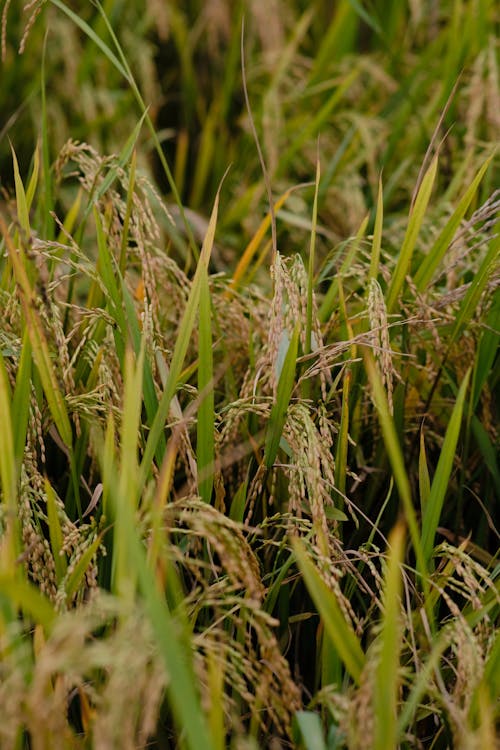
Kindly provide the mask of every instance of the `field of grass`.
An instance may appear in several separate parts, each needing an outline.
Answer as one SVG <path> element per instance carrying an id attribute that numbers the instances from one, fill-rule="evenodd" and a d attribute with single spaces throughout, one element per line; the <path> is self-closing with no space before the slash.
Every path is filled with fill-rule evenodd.
<path id="1" fill-rule="evenodd" d="M 0 109 L 0 748 L 47 750 L 97 749 L 274 750 L 497 749 L 500 724 L 500 467 L 499 463 L 500 201 L 497 143 L 500 127 L 499 9 L 494 0 L 196 0 L 6 1 L 3 6 Z"/>

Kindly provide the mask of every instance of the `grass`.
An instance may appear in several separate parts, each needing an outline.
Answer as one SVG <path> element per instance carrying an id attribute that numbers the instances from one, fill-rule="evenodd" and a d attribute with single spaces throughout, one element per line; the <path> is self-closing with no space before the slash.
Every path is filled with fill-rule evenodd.
<path id="1" fill-rule="evenodd" d="M 498 403 L 499 286 L 498 135 L 498 10 L 487 0 L 435 4 L 388 2 L 249 2 L 68 4 L 52 2 L 4 6 L 0 162 L 3 196 L 0 215 L 0 746 L 8 748 L 298 748 L 303 750 L 498 747 L 500 653 Z"/>

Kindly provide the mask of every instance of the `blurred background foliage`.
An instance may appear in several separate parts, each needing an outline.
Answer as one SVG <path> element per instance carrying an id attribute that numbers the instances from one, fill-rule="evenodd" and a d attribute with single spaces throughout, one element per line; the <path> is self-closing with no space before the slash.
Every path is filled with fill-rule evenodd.
<path id="1" fill-rule="evenodd" d="M 155 124 L 184 204 L 206 216 L 228 162 L 236 165 L 228 177 L 219 231 L 231 246 L 231 232 L 243 222 L 252 233 L 267 202 L 242 91 L 240 50 L 241 22 L 245 16 L 246 79 L 254 118 L 276 195 L 314 175 L 318 135 L 323 163 L 319 213 L 329 243 L 356 232 L 366 212 L 373 209 L 381 169 L 387 176 L 384 199 L 386 215 L 398 211 L 412 193 L 421 162 L 444 106 L 457 80 L 459 87 L 440 128 L 439 139 L 452 127 L 443 147 L 440 191 L 451 188 L 453 195 L 471 180 L 475 158 L 498 134 L 500 108 L 495 40 L 495 3 L 485 0 L 466 2 L 429 0 L 360 2 L 349 0 L 283 3 L 279 0 L 209 0 L 198 2 L 106 0 L 102 6 L 122 47 Z M 26 173 L 40 129 L 42 79 L 39 66 L 45 47 L 45 81 L 53 159 L 68 138 L 90 142 L 100 153 L 118 153 L 141 115 L 124 77 L 54 2 L 5 3 L 3 13 L 4 39 L 0 109 L 2 116 L 0 172 L 4 186 L 11 182 L 10 137 L 20 161 L 22 173 Z M 280 229 L 304 241 L 305 233 L 290 230 L 305 222 L 312 189 L 295 193 Z M 113 48 L 103 17 L 94 3 L 78 1 L 70 8 Z M 143 166 L 153 173 L 166 193 L 169 188 L 145 130 L 139 152 Z M 483 186 L 484 195 L 492 191 L 487 181 Z"/>

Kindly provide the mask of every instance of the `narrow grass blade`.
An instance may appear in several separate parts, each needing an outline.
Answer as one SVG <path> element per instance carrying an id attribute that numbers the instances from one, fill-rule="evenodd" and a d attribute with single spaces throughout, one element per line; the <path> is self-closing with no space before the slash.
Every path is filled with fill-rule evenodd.
<path id="1" fill-rule="evenodd" d="M 410 533 L 411 541 L 415 551 L 417 565 L 425 591 L 428 587 L 426 558 L 424 556 L 416 517 L 412 499 L 410 485 L 404 462 L 393 419 L 390 412 L 381 377 L 379 373 L 371 352 L 365 350 L 364 357 L 365 367 L 371 387 L 373 400 L 377 411 L 384 441 L 396 484 L 402 503 Z"/>
<path id="2" fill-rule="evenodd" d="M 220 658 L 209 652 L 207 655 L 208 667 L 207 671 L 208 675 L 208 686 L 210 697 L 210 702 L 208 720 L 211 735 L 213 739 L 213 743 L 216 750 L 226 750 L 227 746 L 226 740 L 225 717 L 225 713 L 224 709 L 225 699 L 224 691 L 226 674 L 224 666 L 221 662 Z"/>
<path id="3" fill-rule="evenodd" d="M 108 308 L 116 323 L 113 327 L 113 332 L 116 350 L 121 367 L 123 372 L 125 365 L 125 350 L 128 339 L 128 322 L 123 307 L 122 286 L 118 281 L 115 274 L 115 262 L 110 250 L 105 229 L 102 222 L 102 217 L 94 205 L 93 214 L 96 228 L 98 251 L 98 261 L 97 268 L 107 292 L 106 299 Z"/>
<path id="4" fill-rule="evenodd" d="M 495 448 L 486 429 L 477 417 L 474 415 L 471 420 L 471 426 L 475 441 L 483 457 L 485 465 L 488 469 L 493 479 L 498 497 L 500 497 L 500 473 L 498 452 Z"/>
<path id="5" fill-rule="evenodd" d="M 491 276 L 492 272 L 498 263 L 500 252 L 500 224 L 496 224 L 495 231 L 496 236 L 491 240 L 489 248 L 480 266 L 463 299 L 456 317 L 449 341 L 449 346 L 456 342 L 475 312 L 479 303 L 481 297 Z"/>
<path id="6" fill-rule="evenodd" d="M 356 12 L 363 21 L 379 36 L 384 37 L 384 30 L 375 14 L 370 14 L 363 6 L 359 0 L 348 0 L 349 4 Z"/>
<path id="7" fill-rule="evenodd" d="M 410 267 L 412 257 L 418 236 L 430 198 L 437 171 L 438 161 L 437 155 L 431 163 L 423 179 L 415 201 L 413 209 L 409 217 L 408 226 L 392 277 L 387 294 L 386 303 L 388 313 L 394 312 L 397 301 L 403 287 L 405 279 Z"/>
<path id="8" fill-rule="evenodd" d="M 492 699 L 489 687 L 485 682 L 481 681 L 477 687 L 475 697 L 477 700 L 477 712 L 469 711 L 469 722 L 475 731 L 476 736 L 479 738 L 480 747 L 484 750 L 497 750 L 498 746 L 498 692 Z"/>
<path id="9" fill-rule="evenodd" d="M 341 334 L 342 338 L 346 341 L 353 341 L 355 337 L 352 325 L 350 321 L 342 279 L 342 275 L 339 273 L 336 278 L 338 294 L 338 311 Z M 349 355 L 352 360 L 355 360 L 357 356 L 357 348 L 356 343 L 352 343 L 349 350 Z"/>
<path id="10" fill-rule="evenodd" d="M 332 60 L 337 59 L 348 51 L 352 51 L 352 44 L 357 30 L 358 22 L 355 11 L 351 4 L 350 0 L 341 0 L 335 7 L 335 12 L 328 27 L 325 31 L 320 47 L 315 57 L 310 79 L 310 85 L 321 79 Z"/>
<path id="11" fill-rule="evenodd" d="M 198 490 L 201 498 L 206 502 L 210 502 L 212 494 L 215 456 L 214 441 L 215 420 L 214 405 L 214 384 L 212 342 L 211 309 L 210 295 L 206 268 L 202 266 L 200 280 L 199 325 L 199 354 L 198 377 L 198 392 L 201 400 L 198 408 L 197 429 L 197 446 Z"/>
<path id="12" fill-rule="evenodd" d="M 270 614 L 274 614 L 277 603 L 284 586 L 284 580 L 295 561 L 295 557 L 292 551 L 279 567 L 280 568 L 274 571 L 275 574 L 271 585 L 268 589 L 264 605 L 264 609 Z"/>
<path id="13" fill-rule="evenodd" d="M 422 519 L 422 548 L 427 566 L 431 559 L 435 535 L 441 514 L 448 487 L 461 425 L 463 409 L 471 372 L 469 368 L 460 387 L 456 401 L 450 418 L 435 474 L 433 479 L 429 496 Z"/>
<path id="14" fill-rule="evenodd" d="M 123 170 L 130 161 L 147 114 L 147 110 L 143 114 L 125 144 L 118 158 L 118 160 L 109 170 L 97 189 L 93 190 L 90 195 L 88 204 L 83 218 L 87 218 L 91 210 L 94 209 L 97 203 L 113 184 L 121 170 Z"/>
<path id="15" fill-rule="evenodd" d="M 243 523 L 247 494 L 248 486 L 248 479 L 245 479 L 237 490 L 233 496 L 229 513 L 230 519 L 239 523 Z"/>
<path id="16" fill-rule="evenodd" d="M 187 747 L 191 750 L 207 749 L 213 750 L 214 744 L 195 688 L 196 682 L 190 660 L 185 648 L 177 635 L 174 622 L 168 610 L 165 600 L 158 593 L 155 582 L 147 568 L 144 558 L 144 554 L 136 541 L 131 551 L 139 576 L 139 580 L 161 656 L 163 657 L 170 679 L 169 694 L 179 726 L 185 735 Z"/>
<path id="17" fill-rule="evenodd" d="M 50 632 L 57 618 L 57 615 L 50 601 L 32 584 L 20 577 L 7 576 L 0 571 L 0 590 L 3 596 L 7 597 L 17 609 L 19 609 L 32 618 L 34 622 L 40 624 L 46 632 Z"/>
<path id="18" fill-rule="evenodd" d="M 75 198 L 71 206 L 65 216 L 61 231 L 59 233 L 57 237 L 57 243 L 63 243 L 66 241 L 66 237 L 65 233 L 71 235 L 76 224 L 80 211 L 82 201 L 83 191 L 81 187 L 76 194 Z"/>
<path id="19" fill-rule="evenodd" d="M 41 197 L 43 237 L 50 241 L 53 239 L 54 227 L 54 222 L 51 214 L 54 207 L 54 198 L 53 183 L 50 162 L 50 153 L 49 132 L 47 112 L 46 89 L 46 57 L 47 39 L 45 39 L 43 48 L 40 71 L 41 75 L 41 124 L 40 122 L 41 134 L 42 170 L 42 193 Z"/>
<path id="20" fill-rule="evenodd" d="M 323 688 L 332 685 L 341 685 L 343 681 L 343 663 L 334 645 L 325 629 L 321 628 L 317 633 L 321 637 L 317 639 L 320 644 L 320 683 Z"/>
<path id="21" fill-rule="evenodd" d="M 129 228 L 133 205 L 133 201 L 135 185 L 137 153 L 135 147 L 131 157 L 128 178 L 128 184 L 126 208 L 123 224 L 121 242 L 119 264 L 119 269 L 123 278 L 126 268 L 127 252 L 127 248 L 129 236 Z"/>
<path id="22" fill-rule="evenodd" d="M 98 269 L 105 286 L 108 292 L 108 300 L 111 304 L 111 310 L 121 333 L 122 338 L 121 353 L 120 361 L 123 363 L 123 347 L 127 340 L 127 327 L 126 318 L 123 309 L 123 302 L 121 294 L 121 289 L 115 275 L 114 259 L 109 248 L 105 229 L 102 222 L 102 218 L 95 206 L 93 212 L 96 229 L 99 258 Z"/>
<path id="23" fill-rule="evenodd" d="M 39 146 L 38 144 L 34 152 L 32 172 L 27 186 L 25 199 L 26 201 L 26 206 L 28 213 L 29 218 L 29 212 L 32 206 L 33 201 L 38 184 L 38 180 L 40 167 L 40 159 Z"/>
<path id="24" fill-rule="evenodd" d="M 22 344 L 21 355 L 18 364 L 15 386 L 12 403 L 12 418 L 15 425 L 14 439 L 15 447 L 15 454 L 19 469 L 21 464 L 26 442 L 26 438 L 29 416 L 31 384 L 32 362 L 32 350 L 29 337 L 29 333 L 25 329 Z"/>
<path id="25" fill-rule="evenodd" d="M 100 533 L 89 546 L 85 550 L 72 570 L 66 582 L 65 588 L 66 600 L 68 607 L 73 597 L 80 587 L 86 572 L 91 564 L 93 558 L 102 542 L 102 536 Z"/>
<path id="26" fill-rule="evenodd" d="M 120 473 L 118 487 L 118 494 L 121 510 L 125 506 L 135 513 L 139 502 L 139 493 L 137 484 L 139 432 L 142 400 L 142 381 L 144 358 L 144 341 L 136 361 L 132 348 L 127 348 L 125 356 L 125 372 L 123 404 L 120 435 Z M 132 602 L 135 595 L 136 577 L 129 565 L 128 558 L 129 553 L 125 535 L 122 528 L 122 513 L 116 513 L 113 536 L 114 546 L 112 576 L 112 587 L 122 598 L 129 597 Z"/>
<path id="27" fill-rule="evenodd" d="M 185 745 L 190 750 L 214 750 L 214 745 L 196 688 L 196 684 L 190 649 L 190 636 L 186 624 L 174 619 L 170 611 L 163 591 L 158 588 L 155 573 L 148 566 L 146 551 L 137 531 L 135 514 L 129 504 L 122 503 L 118 491 L 118 479 L 111 452 L 112 426 L 105 439 L 108 446 L 106 457 L 102 443 L 102 436 L 96 433 L 96 453 L 106 458 L 106 464 L 102 466 L 105 484 L 104 491 L 109 503 L 108 511 L 111 518 L 120 518 L 120 543 L 127 552 L 125 563 L 128 567 L 129 573 L 137 582 L 145 604 L 147 614 L 150 620 L 160 656 L 163 660 L 169 677 L 168 693 L 175 720 L 184 737 Z M 168 559 L 164 559 L 170 577 L 169 588 L 179 588 L 175 572 Z"/>
<path id="28" fill-rule="evenodd" d="M 446 252 L 459 226 L 477 191 L 483 177 L 491 162 L 493 156 L 490 156 L 482 166 L 461 199 L 453 214 L 444 227 L 413 278 L 418 291 L 422 292 L 431 281 L 435 272 Z"/>
<path id="29" fill-rule="evenodd" d="M 183 195 L 185 190 L 186 174 L 187 161 L 190 141 L 188 132 L 184 129 L 178 132 L 176 140 L 176 148 L 174 164 L 174 172 L 173 177 L 180 195 Z"/>
<path id="30" fill-rule="evenodd" d="M 16 559 L 19 553 L 20 546 L 19 541 L 17 514 L 17 472 L 12 419 L 11 414 L 11 392 L 3 357 L 0 352 L 0 411 L 2 422 L 0 433 L 0 483 L 4 503 L 3 516 L 5 526 L 0 537 L 0 552 L 4 552 L 3 561 L 4 567 L 14 576 L 16 568 Z M 0 553 L 0 564 L 3 557 Z"/>
<path id="31" fill-rule="evenodd" d="M 498 352 L 500 341 L 500 288 L 496 289 L 488 315 L 485 322 L 485 327 L 481 334 L 476 357 L 472 387 L 472 410 L 475 411 L 483 388 L 488 378 L 492 373 L 492 367 Z"/>
<path id="32" fill-rule="evenodd" d="M 297 323 L 293 332 L 284 361 L 278 383 L 276 399 L 271 411 L 266 437 L 264 456 L 264 461 L 265 465 L 268 469 L 272 467 L 276 458 L 286 418 L 287 411 L 294 386 L 296 364 L 300 331 L 300 324 Z"/>
<path id="33" fill-rule="evenodd" d="M 318 194 L 321 175 L 321 170 L 319 156 L 319 152 L 317 156 L 315 187 L 312 220 L 312 226 L 310 240 L 308 271 L 308 289 L 306 317 L 306 335 L 305 339 L 306 343 L 305 347 L 304 354 L 309 354 L 312 350 L 312 339 L 313 295 L 315 256 L 316 236 L 318 205 Z"/>
<path id="34" fill-rule="evenodd" d="M 11 151 L 12 155 L 17 209 L 17 214 L 21 228 L 25 232 L 27 237 L 30 235 L 30 231 L 29 208 L 23 183 L 21 178 L 17 158 L 14 149 L 11 144 Z"/>
<path id="35" fill-rule="evenodd" d="M 139 356 L 142 340 L 137 313 L 132 297 L 122 276 L 121 279 L 121 291 L 124 303 L 126 320 L 136 356 Z M 158 402 L 152 372 L 152 368 L 148 358 L 144 357 L 144 362 L 143 385 L 143 397 L 146 411 L 148 426 L 152 424 L 158 408 Z M 167 443 L 162 435 L 159 442 L 163 451 Z"/>
<path id="36" fill-rule="evenodd" d="M 218 211 L 220 188 L 216 196 L 209 224 L 188 299 L 184 313 L 178 331 L 166 386 L 158 406 L 157 412 L 149 434 L 140 470 L 140 481 L 138 485 L 142 486 L 145 480 L 163 432 L 164 426 L 182 369 L 183 364 L 189 345 L 199 305 L 201 282 L 203 268 L 207 270 L 210 256 L 214 241 Z M 156 456 L 160 463 L 163 458 L 164 449 Z"/>
<path id="37" fill-rule="evenodd" d="M 192 177 L 192 188 L 190 196 L 188 200 L 188 205 L 193 209 L 198 209 L 200 205 L 211 171 L 211 164 L 213 160 L 216 138 L 217 114 L 212 108 L 206 117 L 203 126 L 199 139 L 198 157 L 194 169 L 194 173 Z"/>
<path id="38" fill-rule="evenodd" d="M 374 750 L 384 750 L 398 747 L 397 719 L 397 712 L 400 678 L 400 654 L 402 642 L 401 614 L 402 566 L 404 555 L 405 529 L 403 523 L 399 522 L 389 536 L 388 558 L 384 586 L 383 616 L 381 625 L 380 646 L 374 689 L 375 737 Z"/>
<path id="39" fill-rule="evenodd" d="M 45 491 L 47 503 L 47 513 L 51 548 L 54 561 L 57 584 L 60 584 L 67 572 L 67 564 L 66 555 L 63 551 L 63 534 L 57 510 L 56 499 L 54 491 L 49 481 L 45 477 Z"/>
<path id="40" fill-rule="evenodd" d="M 338 603 L 334 593 L 327 587 L 310 558 L 302 542 L 297 539 L 293 539 L 292 544 L 299 568 L 304 578 L 307 587 L 327 632 L 339 655 L 346 669 L 356 684 L 360 685 L 361 675 L 365 661 L 365 656 L 359 641 L 352 627 L 346 620 Z"/>
<path id="41" fill-rule="evenodd" d="M 97 46 L 114 66 L 123 76 L 128 82 L 129 80 L 128 71 L 125 69 L 109 47 L 80 16 L 67 7 L 67 5 L 60 0 L 50 0 L 50 2 L 70 18 Z"/>
<path id="42" fill-rule="evenodd" d="M 349 398 L 352 375 L 352 371 L 348 369 L 345 375 L 343 383 L 340 426 L 337 438 L 337 445 L 335 463 L 335 486 L 341 495 L 345 495 L 346 484 L 349 429 Z"/>
<path id="43" fill-rule="evenodd" d="M 497 628 L 495 639 L 484 665 L 483 677 L 479 686 L 475 689 L 470 712 L 473 719 L 479 715 L 481 702 L 482 692 L 481 688 L 487 692 L 489 699 L 493 702 L 497 701 L 500 694 L 500 632 Z"/>
<path id="44" fill-rule="evenodd" d="M 17 507 L 16 498 L 16 460 L 14 446 L 14 438 L 12 426 L 11 409 L 12 396 L 7 373 L 3 357 L 0 352 L 0 413 L 2 416 L 2 426 L 0 430 L 0 475 L 3 493 L 3 499 L 10 513 L 15 512 Z"/>
<path id="45" fill-rule="evenodd" d="M 423 514 L 427 505 L 430 493 L 430 480 L 425 447 L 424 432 L 422 428 L 420 435 L 419 469 L 419 490 L 421 511 Z"/>
<path id="46" fill-rule="evenodd" d="M 41 321 L 36 310 L 35 295 L 25 269 L 13 243 L 3 217 L 0 216 L 0 230 L 3 234 L 8 252 L 21 293 L 21 299 L 25 316 L 26 324 L 35 360 L 49 408 L 61 438 L 68 448 L 72 446 L 72 431 L 64 399 L 60 390 L 51 359 L 47 341 Z"/>
<path id="47" fill-rule="evenodd" d="M 323 730 L 320 717 L 318 714 L 311 711 L 297 711 L 294 716 L 295 732 L 295 738 L 297 745 L 305 750 L 327 750 L 323 734 Z"/>
<path id="48" fill-rule="evenodd" d="M 138 457 L 137 453 L 140 442 L 139 436 L 143 389 L 142 384 L 145 349 L 144 338 L 136 362 L 135 355 L 130 347 L 126 349 L 125 366 L 125 381 L 121 424 L 120 457 L 121 466 L 119 491 L 122 502 L 127 502 L 131 508 L 137 508 L 138 496 L 136 484 L 138 465 Z"/>
<path id="49" fill-rule="evenodd" d="M 379 267 L 381 247 L 383 220 L 383 212 L 384 208 L 383 203 L 383 190 L 382 177 L 380 176 L 379 181 L 376 213 L 372 244 L 369 274 L 369 278 L 377 279 Z"/>

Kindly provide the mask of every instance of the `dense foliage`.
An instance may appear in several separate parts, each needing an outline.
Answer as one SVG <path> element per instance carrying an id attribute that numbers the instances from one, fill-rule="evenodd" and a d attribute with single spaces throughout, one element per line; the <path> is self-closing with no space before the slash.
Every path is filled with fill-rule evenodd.
<path id="1" fill-rule="evenodd" d="M 0 748 L 325 748 L 497 748 L 500 659 L 498 389 L 500 202 L 495 141 L 499 131 L 498 9 L 493 1 L 280 0 L 72 3 L 39 0 L 26 4 L 5 2 L 2 19 L 0 278 Z"/>

